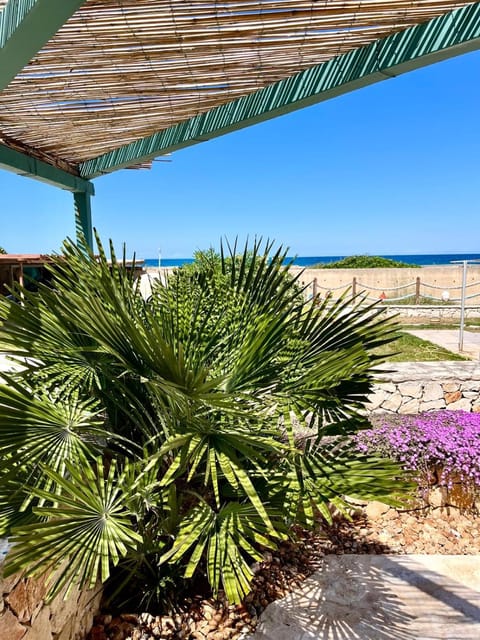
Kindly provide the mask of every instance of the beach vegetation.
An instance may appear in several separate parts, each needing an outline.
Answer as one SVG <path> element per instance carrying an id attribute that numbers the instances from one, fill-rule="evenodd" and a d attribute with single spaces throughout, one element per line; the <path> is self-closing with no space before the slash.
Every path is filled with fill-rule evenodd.
<path id="1" fill-rule="evenodd" d="M 285 251 L 257 242 L 243 250 L 227 246 L 214 261 L 178 270 L 166 283 L 158 281 L 148 302 L 144 301 L 123 256 L 118 261 L 112 245 L 108 256 L 98 241 L 98 259 L 86 248 L 67 242 L 61 254 L 47 266 L 52 276 L 50 285 L 40 283 L 36 292 L 17 287 L 22 304 L 0 299 L 0 342 L 22 365 L 16 372 L 5 373 L 0 389 L 0 534 L 14 542 L 4 567 L 7 575 L 23 569 L 31 575 L 51 574 L 50 596 L 71 585 L 90 587 L 102 581 L 113 599 L 147 611 L 172 606 L 184 586 L 196 580 L 214 595 L 224 592 L 231 603 L 238 603 L 249 593 L 253 563 L 284 540 L 295 537 L 296 525 L 313 528 L 319 517 L 330 521 L 332 505 L 342 512 L 348 509 L 345 496 L 394 502 L 403 488 L 397 463 L 354 449 L 350 436 L 368 425 L 362 411 L 373 382 L 372 366 L 384 360 L 375 350 L 392 339 L 395 328 L 378 307 L 346 296 L 316 305 L 306 301 L 296 278 L 284 267 Z"/>
<path id="2" fill-rule="evenodd" d="M 1 245 L 0 248 L 0 254 L 6 254 L 7 252 Z"/>
<path id="3" fill-rule="evenodd" d="M 241 268 L 243 262 L 243 269 L 249 269 L 252 265 L 255 270 L 259 263 L 252 249 L 239 253 L 231 254 L 229 250 L 225 255 L 224 246 L 218 252 L 213 246 L 205 250 L 196 250 L 193 255 L 193 261 L 182 265 L 174 269 L 172 274 L 173 278 L 190 278 L 205 277 L 212 278 L 214 274 L 216 278 L 222 277 L 222 274 L 229 273 L 233 270 Z M 287 261 L 287 266 L 291 263 Z M 169 283 L 172 284 L 172 278 Z M 236 245 L 234 250 L 237 251 Z"/>
<path id="4" fill-rule="evenodd" d="M 327 269 L 341 269 L 380 268 L 412 268 L 419 267 L 419 265 L 407 263 L 380 256 L 362 255 L 352 255 L 333 262 L 319 263 L 310 268 Z"/>

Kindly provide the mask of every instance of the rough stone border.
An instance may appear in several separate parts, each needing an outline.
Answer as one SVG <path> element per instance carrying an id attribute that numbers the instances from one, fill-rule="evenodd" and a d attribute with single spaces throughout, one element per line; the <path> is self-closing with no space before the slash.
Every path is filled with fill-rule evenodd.
<path id="1" fill-rule="evenodd" d="M 405 414 L 413 414 L 424 411 L 446 409 L 480 412 L 480 364 L 476 362 L 453 362 L 391 363 L 378 368 L 378 381 L 374 388 L 374 392 L 369 397 L 368 411 L 375 413 L 383 412 Z"/>
<path id="2" fill-rule="evenodd" d="M 66 600 L 63 591 L 49 603 L 44 602 L 48 589 L 45 579 L 27 579 L 20 572 L 7 578 L 0 578 L 1 595 L 0 600 L 0 640 L 83 640 L 93 625 L 93 617 L 98 613 L 102 594 L 100 585 L 97 589 L 81 591 L 74 587 Z M 0 540 L 3 549 L 5 540 Z"/>

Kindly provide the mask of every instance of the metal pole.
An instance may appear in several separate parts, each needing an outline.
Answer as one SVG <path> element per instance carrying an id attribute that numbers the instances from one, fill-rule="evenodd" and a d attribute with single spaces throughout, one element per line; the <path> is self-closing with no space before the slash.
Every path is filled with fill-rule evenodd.
<path id="1" fill-rule="evenodd" d="M 466 259 L 463 263 L 463 272 L 462 283 L 461 302 L 460 324 L 459 339 L 459 351 L 463 351 L 464 329 L 465 310 L 466 288 L 467 267 L 467 263 Z"/>

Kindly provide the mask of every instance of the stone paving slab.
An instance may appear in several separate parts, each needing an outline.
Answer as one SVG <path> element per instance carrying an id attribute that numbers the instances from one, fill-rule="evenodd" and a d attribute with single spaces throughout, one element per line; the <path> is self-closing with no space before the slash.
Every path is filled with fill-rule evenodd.
<path id="1" fill-rule="evenodd" d="M 408 329 L 407 332 L 421 339 L 429 341 L 455 353 L 459 353 L 478 361 L 480 357 L 480 332 L 464 331 L 463 340 L 463 348 L 461 352 L 459 349 L 459 329 Z"/>
<path id="2" fill-rule="evenodd" d="M 431 361 L 427 362 L 397 362 L 385 363 L 375 367 L 375 371 L 378 372 L 378 377 L 383 381 L 401 382 L 407 379 L 412 381 L 421 380 L 444 380 L 448 379 L 467 380 L 480 380 L 480 362 L 466 361 Z"/>
<path id="3" fill-rule="evenodd" d="M 247 640 L 478 640 L 480 636 L 480 556 L 410 555 L 327 555 L 322 562 L 323 567 L 305 581 L 300 588 L 268 606 L 262 614 L 256 632 Z"/>

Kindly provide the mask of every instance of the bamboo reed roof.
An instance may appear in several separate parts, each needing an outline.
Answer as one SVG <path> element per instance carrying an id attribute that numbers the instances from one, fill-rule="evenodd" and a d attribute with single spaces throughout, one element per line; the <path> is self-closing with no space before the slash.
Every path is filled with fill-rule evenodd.
<path id="1" fill-rule="evenodd" d="M 299 72 L 392 34 L 472 3 L 442 0 L 144 0 L 86 0 L 47 43 L 0 93 L 0 143 L 74 172 L 79 164 L 211 110 Z M 5 10 L 8 0 L 0 0 L 0 13 Z"/>

